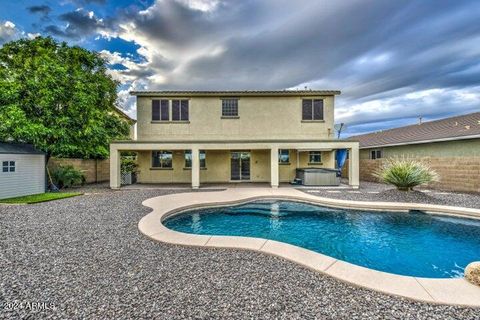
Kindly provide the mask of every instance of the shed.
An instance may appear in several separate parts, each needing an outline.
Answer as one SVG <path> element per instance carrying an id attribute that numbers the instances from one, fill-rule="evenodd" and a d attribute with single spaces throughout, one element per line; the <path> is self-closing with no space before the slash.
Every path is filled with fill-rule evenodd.
<path id="1" fill-rule="evenodd" d="M 46 174 L 45 165 L 46 159 L 44 153 L 35 149 L 32 145 L 26 144 L 17 144 L 0 142 L 0 199 L 29 195 L 34 194 L 44 193 L 46 188 Z"/>

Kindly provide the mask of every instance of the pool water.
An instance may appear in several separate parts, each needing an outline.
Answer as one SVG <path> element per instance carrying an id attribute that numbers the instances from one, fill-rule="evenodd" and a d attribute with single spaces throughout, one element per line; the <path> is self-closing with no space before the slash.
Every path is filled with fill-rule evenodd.
<path id="1" fill-rule="evenodd" d="M 418 212 L 406 213 L 365 211 L 338 209 L 291 201 L 264 200 L 251 202 L 240 205 L 215 208 L 192 210 L 167 218 L 163 223 L 166 227 L 180 232 L 209 235 L 244 236 L 276 240 L 305 248 L 358 265 L 381 271 L 403 275 L 436 278 L 452 278 L 462 276 L 466 265 L 474 261 L 480 261 L 480 220 L 457 218 L 431 215 Z"/>

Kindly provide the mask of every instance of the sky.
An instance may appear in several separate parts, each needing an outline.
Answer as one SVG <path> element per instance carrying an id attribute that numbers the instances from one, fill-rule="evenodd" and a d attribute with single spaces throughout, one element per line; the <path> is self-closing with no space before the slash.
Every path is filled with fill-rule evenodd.
<path id="1" fill-rule="evenodd" d="M 415 1 L 361 0 L 326 1 L 322 0 L 61 0 L 0 0 L 0 44 L 23 37 L 48 36 L 101 53 L 108 61 L 110 74 L 120 82 L 118 105 L 135 118 L 135 99 L 127 93 L 132 90 L 245 90 L 282 89 L 337 89 L 343 92 L 336 100 L 335 123 L 346 123 L 345 136 L 374 131 L 416 123 L 421 116 L 426 121 L 454 115 L 480 111 L 480 0 L 419 0 Z"/>

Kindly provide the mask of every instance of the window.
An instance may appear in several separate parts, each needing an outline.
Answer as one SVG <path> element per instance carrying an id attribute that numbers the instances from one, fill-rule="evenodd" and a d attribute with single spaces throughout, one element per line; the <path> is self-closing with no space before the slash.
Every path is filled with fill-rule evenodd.
<path id="1" fill-rule="evenodd" d="M 160 100 L 160 120 L 165 121 L 169 121 L 169 100 Z"/>
<path id="2" fill-rule="evenodd" d="M 188 121 L 189 119 L 189 100 L 172 100 L 172 121 Z"/>
<path id="3" fill-rule="evenodd" d="M 289 150 L 287 149 L 280 149 L 279 152 L 279 163 L 282 164 L 288 164 L 290 163 L 289 154 Z"/>
<path id="4" fill-rule="evenodd" d="M 222 117 L 238 117 L 238 99 L 223 99 L 222 102 Z"/>
<path id="5" fill-rule="evenodd" d="M 2 164 L 2 172 L 15 172 L 15 165 L 16 167 L 15 161 L 3 161 Z"/>
<path id="6" fill-rule="evenodd" d="M 185 150 L 184 157 L 185 155 L 185 168 L 191 168 L 192 166 L 192 155 L 191 150 Z M 200 168 L 206 168 L 206 154 L 204 150 L 200 150 L 200 156 L 199 154 L 200 160 Z"/>
<path id="7" fill-rule="evenodd" d="M 323 104 L 323 100 L 321 99 L 303 99 L 302 102 L 302 120 L 310 121 L 313 120 L 324 120 Z"/>
<path id="8" fill-rule="evenodd" d="M 152 100 L 152 121 L 156 121 L 160 120 L 160 101 L 158 100 Z"/>
<path id="9" fill-rule="evenodd" d="M 382 152 L 382 150 L 371 150 L 370 154 L 370 158 L 373 159 L 379 159 L 383 157 Z"/>
<path id="10" fill-rule="evenodd" d="M 173 155 L 171 151 L 152 151 L 152 167 L 155 168 L 172 168 L 172 159 Z"/>
<path id="11" fill-rule="evenodd" d="M 321 152 L 319 151 L 310 151 L 309 154 L 309 163 L 314 164 L 320 164 L 322 162 L 321 157 Z"/>

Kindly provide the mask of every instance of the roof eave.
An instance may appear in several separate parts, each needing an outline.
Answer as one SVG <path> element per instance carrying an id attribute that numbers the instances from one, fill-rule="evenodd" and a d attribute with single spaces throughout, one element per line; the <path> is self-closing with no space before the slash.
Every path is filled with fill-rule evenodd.
<path id="1" fill-rule="evenodd" d="M 400 146 L 416 144 L 423 144 L 439 142 L 444 142 L 460 140 L 464 140 L 475 139 L 480 138 L 480 134 L 475 134 L 477 135 L 460 136 L 444 138 L 435 139 L 423 140 L 415 141 L 403 142 L 387 144 L 381 144 L 366 146 L 361 146 L 360 144 L 360 149 L 365 149 L 380 148 L 387 147 Z"/>
<path id="2" fill-rule="evenodd" d="M 129 91 L 130 95 L 134 96 L 161 97 L 205 97 L 228 96 L 333 96 L 342 94 L 340 90 L 286 90 L 282 91 Z"/>

